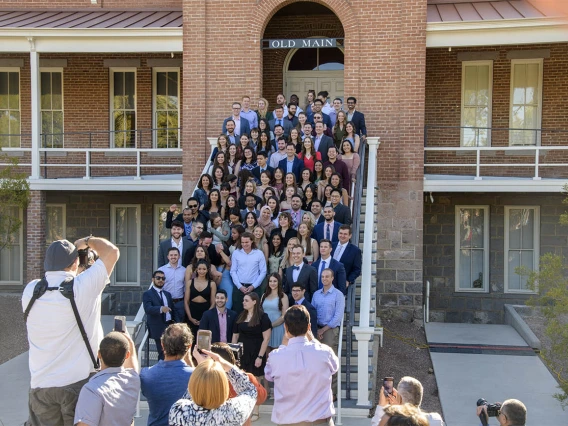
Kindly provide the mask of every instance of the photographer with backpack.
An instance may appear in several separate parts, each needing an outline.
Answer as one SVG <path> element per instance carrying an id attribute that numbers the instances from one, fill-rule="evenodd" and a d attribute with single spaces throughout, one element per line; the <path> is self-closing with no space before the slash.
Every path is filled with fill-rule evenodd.
<path id="1" fill-rule="evenodd" d="M 41 279 L 32 281 L 25 287 L 22 297 L 22 303 L 29 341 L 29 365 L 31 376 L 31 388 L 29 392 L 29 419 L 27 425 L 44 425 L 48 424 L 73 425 L 76 404 L 80 390 L 99 366 L 95 356 L 103 336 L 101 321 L 101 296 L 120 254 L 117 247 L 105 239 L 90 236 L 78 240 L 73 244 L 66 240 L 55 241 L 47 248 L 44 264 L 45 276 Z M 97 251 L 99 258 L 83 272 L 77 275 L 80 263 L 86 264 L 90 250 Z"/>

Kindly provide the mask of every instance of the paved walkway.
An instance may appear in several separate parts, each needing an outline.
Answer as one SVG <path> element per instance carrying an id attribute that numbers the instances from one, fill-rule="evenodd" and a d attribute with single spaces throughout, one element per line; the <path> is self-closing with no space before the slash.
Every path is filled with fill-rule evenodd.
<path id="1" fill-rule="evenodd" d="M 558 391 L 557 383 L 540 359 L 513 328 L 507 325 L 428 323 L 426 327 L 426 335 L 435 372 L 445 421 L 448 426 L 469 426 L 481 424 L 475 414 L 476 402 L 479 398 L 485 398 L 488 402 L 503 401 L 510 398 L 520 399 L 527 407 L 528 415 L 527 426 L 559 426 L 568 425 L 568 411 L 563 411 L 559 403 L 552 395 Z M 496 419 L 490 419 L 490 425 L 498 425 Z"/>

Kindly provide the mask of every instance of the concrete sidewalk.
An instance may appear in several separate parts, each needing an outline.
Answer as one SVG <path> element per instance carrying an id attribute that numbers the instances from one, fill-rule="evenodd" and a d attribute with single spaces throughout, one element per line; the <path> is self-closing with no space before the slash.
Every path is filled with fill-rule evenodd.
<path id="1" fill-rule="evenodd" d="M 426 335 L 429 346 L 435 343 L 442 344 L 434 351 L 432 346 L 430 352 L 436 376 L 443 412 L 443 416 L 448 426 L 469 426 L 481 424 L 475 414 L 477 400 L 484 397 L 489 403 L 513 398 L 521 400 L 527 407 L 528 416 L 527 425 L 550 426 L 559 426 L 568 425 L 568 411 L 563 411 L 558 401 L 552 395 L 558 392 L 557 383 L 538 356 L 532 354 L 527 344 L 513 328 L 507 325 L 428 323 L 426 327 Z M 490 424 L 497 425 L 497 419 L 491 419 Z"/>

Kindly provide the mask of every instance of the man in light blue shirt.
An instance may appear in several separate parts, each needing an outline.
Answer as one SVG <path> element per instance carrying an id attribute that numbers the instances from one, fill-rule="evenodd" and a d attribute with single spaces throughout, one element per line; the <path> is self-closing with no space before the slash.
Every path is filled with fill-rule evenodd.
<path id="1" fill-rule="evenodd" d="M 317 325 L 318 323 L 317 337 L 321 342 L 331 347 L 336 355 L 338 349 L 339 327 L 345 311 L 345 299 L 343 293 L 333 286 L 334 273 L 332 269 L 326 268 L 321 272 L 321 279 L 323 288 L 315 292 L 312 299 L 312 304 L 316 310 L 317 314 Z M 333 375 L 332 390 L 335 402 L 337 396 L 337 375 Z"/>
<path id="2" fill-rule="evenodd" d="M 243 96 L 242 101 L 242 106 L 240 116 L 248 120 L 251 129 L 258 128 L 258 118 L 256 112 L 250 109 L 250 96 Z"/>
<path id="3" fill-rule="evenodd" d="M 179 250 L 175 247 L 171 247 L 168 251 L 167 256 L 169 263 L 159 268 L 158 270 L 163 272 L 166 278 L 163 289 L 170 293 L 174 304 L 173 308 L 176 313 L 177 320 L 181 322 L 185 321 L 184 295 L 185 289 L 185 272 L 186 268 L 182 266 L 178 266 L 178 260 L 180 255 Z"/>
<path id="4" fill-rule="evenodd" d="M 248 232 L 244 232 L 241 237 L 241 249 L 235 250 L 231 257 L 231 266 L 230 273 L 234 283 L 233 294 L 233 309 L 238 315 L 243 309 L 242 301 L 245 295 L 253 292 L 257 293 L 260 298 L 264 292 L 261 286 L 266 276 L 267 267 L 266 260 L 262 251 L 256 248 L 254 241 L 254 235 Z"/>

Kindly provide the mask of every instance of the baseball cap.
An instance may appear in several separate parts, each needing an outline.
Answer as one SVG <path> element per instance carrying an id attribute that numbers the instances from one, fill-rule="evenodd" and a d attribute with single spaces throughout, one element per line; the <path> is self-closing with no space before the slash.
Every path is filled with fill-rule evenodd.
<path id="1" fill-rule="evenodd" d="M 67 240 L 57 240 L 50 244 L 46 252 L 44 263 L 44 267 L 45 271 L 61 271 L 73 263 L 78 256 L 78 251 L 75 245 Z"/>

